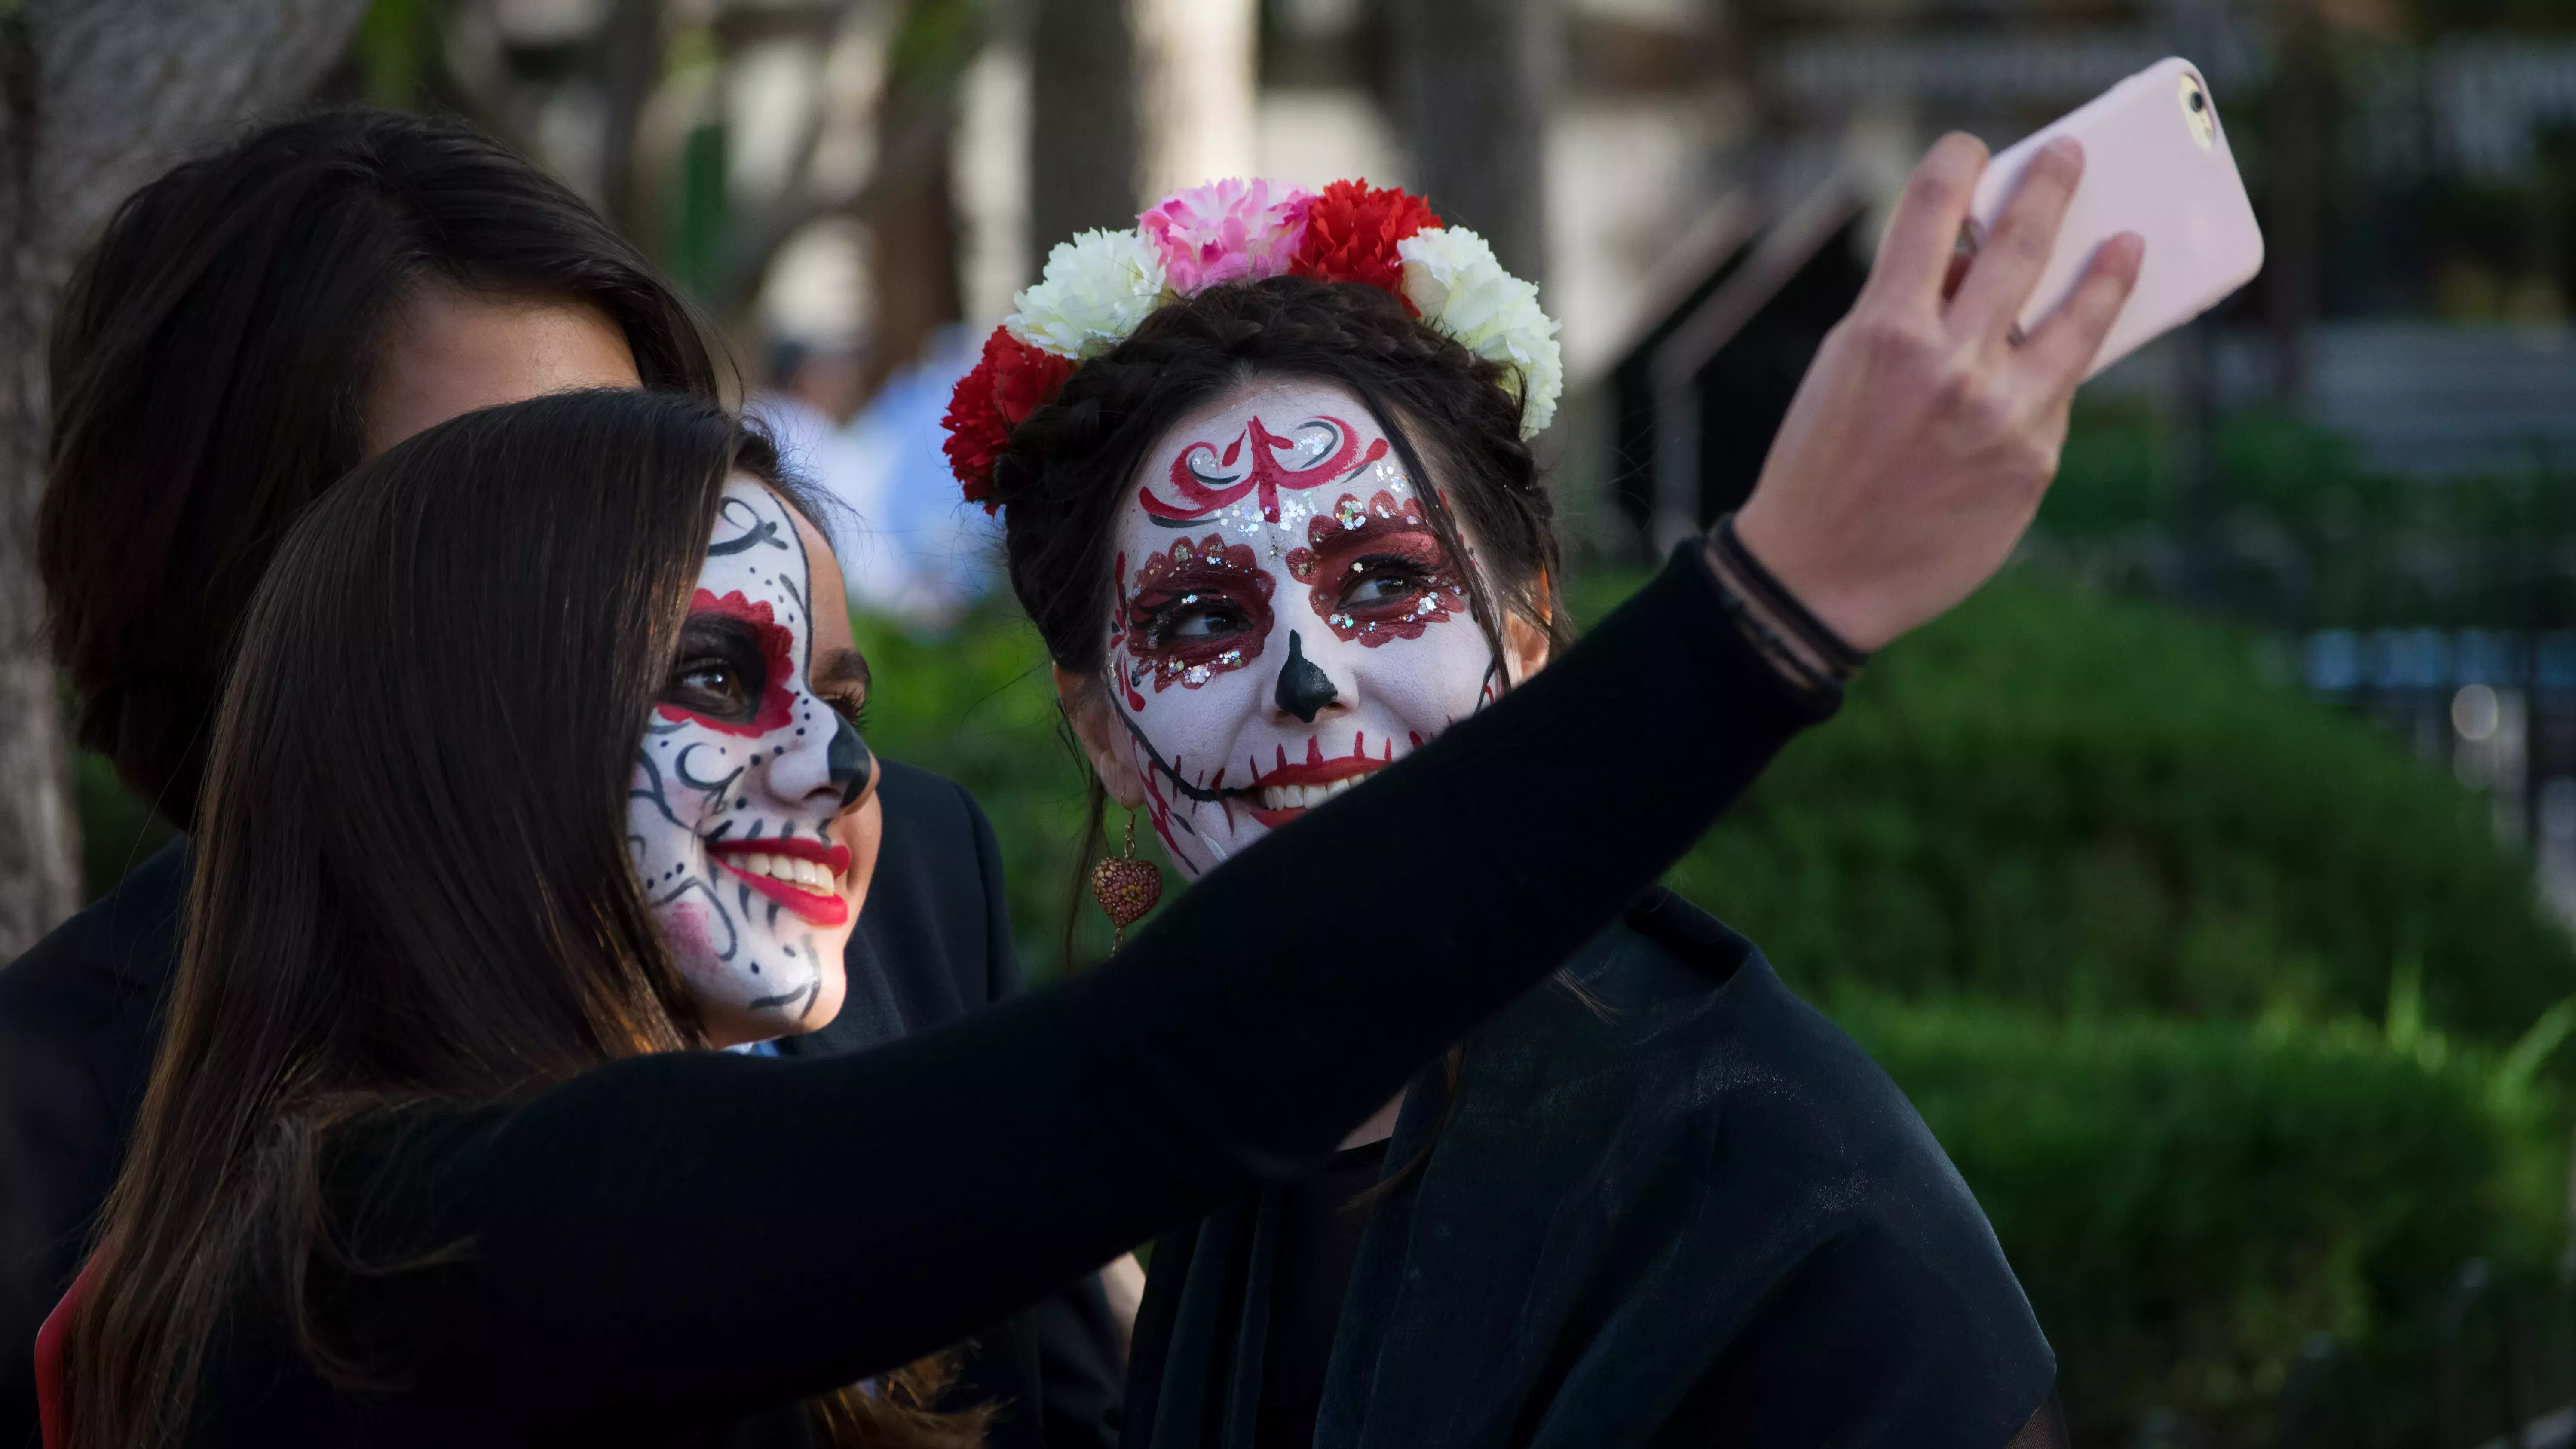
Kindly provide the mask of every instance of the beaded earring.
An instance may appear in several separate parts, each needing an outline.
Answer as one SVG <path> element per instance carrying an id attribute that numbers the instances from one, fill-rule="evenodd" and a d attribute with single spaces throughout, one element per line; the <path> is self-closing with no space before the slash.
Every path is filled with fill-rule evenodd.
<path id="1" fill-rule="evenodd" d="M 1159 901 L 1162 882 L 1160 868 L 1150 861 L 1136 859 L 1135 818 L 1131 810 L 1125 833 L 1124 856 L 1099 860 L 1092 870 L 1090 885 L 1096 901 L 1114 925 L 1113 952 L 1123 945 L 1124 930 L 1149 912 Z"/>

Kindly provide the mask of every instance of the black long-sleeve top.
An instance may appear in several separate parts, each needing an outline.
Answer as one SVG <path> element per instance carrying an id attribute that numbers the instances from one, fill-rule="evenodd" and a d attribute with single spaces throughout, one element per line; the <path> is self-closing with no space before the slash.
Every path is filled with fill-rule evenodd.
<path id="1" fill-rule="evenodd" d="M 38 1449 L 33 1347 L 39 1322 L 72 1282 L 134 1125 L 176 972 L 192 857 L 184 836 L 138 866 L 115 887 L 0 972 L 0 1220 L 14 1207 L 25 1222 L 25 1243 L 0 1229 L 0 1449 Z M 1023 991 L 1009 930 L 999 849 L 982 809 L 957 783 L 880 756 L 877 762 L 883 837 L 868 895 L 845 954 L 850 995 L 828 1027 L 778 1043 L 781 1054 L 801 1058 L 843 1054 L 955 1020 Z M 1089 1275 L 998 1323 L 979 1327 L 960 1361 L 959 1401 L 1006 1403 L 987 1435 L 988 1449 L 1111 1449 L 1119 1434 L 1120 1343 L 1098 1280 Z"/>
<path id="2" fill-rule="evenodd" d="M 691 1052 L 617 1061 L 525 1101 L 421 1106 L 345 1128 L 327 1162 L 325 1197 L 355 1259 L 429 1265 L 320 1279 L 323 1326 L 400 1387 L 352 1394 L 325 1388 L 277 1326 L 246 1310 L 215 1346 L 190 1441 L 200 1444 L 764 1444 L 794 1402 L 931 1352 L 1159 1231 L 1313 1167 L 1422 1063 L 1545 976 L 1679 856 L 1796 731 L 1831 708 L 1791 690 L 1730 623 L 1702 552 L 1695 546 L 1535 679 L 1357 790 L 1274 834 L 1191 889 L 1103 968 L 940 1029 L 851 1056 L 799 1062 Z"/>

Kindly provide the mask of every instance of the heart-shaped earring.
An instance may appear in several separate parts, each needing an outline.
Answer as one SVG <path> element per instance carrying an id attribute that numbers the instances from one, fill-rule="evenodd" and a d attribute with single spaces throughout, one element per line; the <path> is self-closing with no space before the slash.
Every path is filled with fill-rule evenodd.
<path id="1" fill-rule="evenodd" d="M 1114 924 L 1113 952 L 1123 945 L 1124 930 L 1151 910 L 1158 903 L 1162 884 L 1161 871 L 1153 862 L 1136 859 L 1135 822 L 1132 811 L 1126 828 L 1124 857 L 1101 859 L 1091 873 L 1091 889 L 1101 909 Z"/>

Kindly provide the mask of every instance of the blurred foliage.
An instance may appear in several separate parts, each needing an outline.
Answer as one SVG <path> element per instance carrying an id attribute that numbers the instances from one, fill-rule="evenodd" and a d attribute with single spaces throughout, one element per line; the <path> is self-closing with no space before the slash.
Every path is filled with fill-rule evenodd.
<path id="1" fill-rule="evenodd" d="M 2431 1020 L 2480 1040 L 2507 1040 L 2576 988 L 2576 948 L 2540 914 L 2526 864 L 2496 844 L 2483 800 L 2414 760 L 2380 730 L 2260 677 L 2249 638 L 2151 604 L 2116 600 L 2016 571 L 1868 666 L 1833 724 L 1793 743 L 1745 801 L 1674 870 L 1672 884 L 1759 940 L 1789 981 L 1821 1001 L 1857 986 L 1919 999 L 1969 995 L 2022 1002 L 2062 1016 L 2135 1009 L 2208 1017 L 2284 1014 L 2311 1021 L 2380 1010 L 2399 965 L 2419 962 Z"/>
<path id="2" fill-rule="evenodd" d="M 2404 626 L 2563 627 L 2576 625 L 2576 491 L 2563 474 L 2544 470 L 2428 482 L 2371 472 L 2346 440 L 2282 413 L 2252 409 L 2222 418 L 2209 439 L 2215 513 L 2203 600 L 2236 617 L 2283 628 Z M 2125 592 L 2181 594 L 2179 443 L 2172 423 L 2140 408 L 2092 409 L 2069 434 L 2060 471 L 2026 548 L 2043 567 Z"/>
<path id="3" fill-rule="evenodd" d="M 2459 1047 L 2410 1024 L 2401 1004 L 2387 1028 L 2352 1020 L 2321 1031 L 2283 1023 L 2183 1022 L 2137 1015 L 2058 1022 L 2019 1007 L 1967 1002 L 1930 1006 L 1846 992 L 1834 1014 L 1906 1090 L 1984 1206 L 2060 1357 L 2060 1389 L 2077 1444 L 2121 1444 L 2154 1407 L 2176 1408 L 2220 1445 L 2266 1444 L 2285 1370 L 2312 1330 L 2331 1330 L 2370 1370 L 2385 1444 L 2432 1439 L 2434 1315 L 2459 1263 L 2484 1255 L 2511 1281 L 2542 1282 L 2563 1237 L 2567 1126 L 2557 1095 L 2532 1089 L 2529 1057 Z"/>
<path id="4" fill-rule="evenodd" d="M 1077 896 L 1089 772 L 1059 719 L 1049 663 L 1035 632 L 1014 612 L 990 605 L 945 634 L 917 634 L 890 620 L 855 618 L 858 644 L 869 659 L 875 681 L 865 723 L 871 747 L 888 758 L 930 769 L 963 783 L 981 803 L 995 826 L 1008 877 L 1013 921 L 1024 972 L 1036 982 L 1063 970 L 1067 919 L 1078 923 L 1076 960 L 1098 960 L 1110 950 L 1110 932 L 1087 892 Z M 1167 895 L 1182 885 L 1147 829 L 1140 832 L 1138 850 L 1164 866 Z M 1114 812 L 1112 829 L 1124 831 L 1124 812 Z"/>
<path id="5" fill-rule="evenodd" d="M 75 786 L 82 836 L 84 893 L 90 899 L 103 893 L 178 833 L 154 813 L 147 802 L 126 790 L 107 757 L 83 751 L 76 761 Z"/>

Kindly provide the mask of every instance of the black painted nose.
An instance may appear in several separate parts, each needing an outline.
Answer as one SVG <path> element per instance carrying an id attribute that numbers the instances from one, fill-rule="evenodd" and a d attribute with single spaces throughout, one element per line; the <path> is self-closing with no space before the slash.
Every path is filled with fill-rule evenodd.
<path id="1" fill-rule="evenodd" d="M 837 728 L 827 750 L 827 765 L 831 782 L 841 788 L 844 809 L 867 789 L 872 773 L 872 755 L 856 729 L 849 720 L 836 715 Z"/>
<path id="2" fill-rule="evenodd" d="M 1303 655 L 1300 635 L 1292 629 L 1288 658 L 1279 675 L 1274 697 L 1278 707 L 1311 725 L 1319 711 L 1338 697 L 1337 687 L 1326 673 Z"/>

